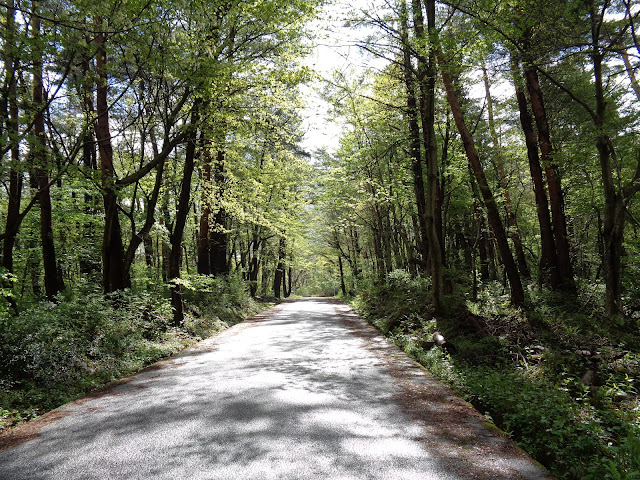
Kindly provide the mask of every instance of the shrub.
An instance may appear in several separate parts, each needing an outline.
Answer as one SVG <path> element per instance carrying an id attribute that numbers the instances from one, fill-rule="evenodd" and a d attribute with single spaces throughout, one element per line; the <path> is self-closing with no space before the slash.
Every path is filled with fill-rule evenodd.
<path id="1" fill-rule="evenodd" d="M 613 458 L 609 459 L 605 462 L 605 467 L 607 472 L 605 480 L 640 480 L 640 432 L 635 432 L 630 432 L 626 438 L 617 446 L 611 446 L 610 448 Z"/>

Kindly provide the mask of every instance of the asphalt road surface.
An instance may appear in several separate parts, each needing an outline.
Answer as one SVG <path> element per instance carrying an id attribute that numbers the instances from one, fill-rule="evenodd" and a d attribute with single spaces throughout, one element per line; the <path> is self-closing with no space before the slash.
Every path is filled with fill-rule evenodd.
<path id="1" fill-rule="evenodd" d="M 307 299 L 280 305 L 102 392 L 66 405 L 22 427 L 0 441 L 0 479 L 12 480 L 119 479 L 422 479 L 541 479 L 552 478 L 507 440 L 484 426 L 483 418 L 382 337 L 344 305 L 330 299 Z"/>

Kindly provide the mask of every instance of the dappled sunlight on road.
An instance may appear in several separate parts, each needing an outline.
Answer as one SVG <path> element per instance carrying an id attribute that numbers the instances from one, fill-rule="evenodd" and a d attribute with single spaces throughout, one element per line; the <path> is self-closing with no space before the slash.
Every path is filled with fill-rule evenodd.
<path id="1" fill-rule="evenodd" d="M 101 395 L 62 407 L 70 414 L 42 430 L 39 438 L 0 453 L 0 479 L 123 479 L 140 478 L 177 479 L 296 479 L 309 478 L 354 479 L 422 479 L 502 478 L 466 473 L 431 454 L 420 439 L 425 433 L 424 425 L 414 420 L 397 402 L 397 381 L 370 347 L 379 339 L 364 339 L 345 326 L 344 315 L 349 312 L 334 302 L 319 298 L 280 305 L 272 313 L 237 326 L 164 364 L 162 368 L 151 369 Z"/>

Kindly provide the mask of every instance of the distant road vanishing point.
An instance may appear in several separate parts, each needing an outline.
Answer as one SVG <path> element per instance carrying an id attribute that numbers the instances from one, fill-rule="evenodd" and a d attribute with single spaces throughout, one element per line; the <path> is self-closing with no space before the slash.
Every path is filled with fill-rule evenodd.
<path id="1" fill-rule="evenodd" d="M 437 381 L 339 301 L 316 298 L 285 303 L 228 330 L 107 389 L 64 406 L 0 438 L 0 480 L 141 479 L 345 479 L 429 479 L 450 480 L 473 479 L 549 479 L 553 478 L 501 435 L 484 426 L 484 418 Z"/>

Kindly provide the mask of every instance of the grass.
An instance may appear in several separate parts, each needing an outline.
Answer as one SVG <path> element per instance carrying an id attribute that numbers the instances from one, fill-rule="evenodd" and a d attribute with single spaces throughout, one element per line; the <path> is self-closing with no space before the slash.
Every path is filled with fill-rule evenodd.
<path id="1" fill-rule="evenodd" d="M 527 307 L 520 310 L 511 307 L 499 284 L 484 285 L 476 303 L 455 295 L 447 299 L 449 310 L 446 315 L 435 317 L 430 308 L 427 281 L 397 275 L 385 285 L 372 287 L 352 301 L 353 307 L 375 326 L 493 421 L 534 458 L 562 479 L 639 479 L 640 474 L 640 401 L 637 390 L 640 377 L 640 334 L 637 321 L 618 322 L 607 319 L 592 298 L 601 298 L 584 285 L 582 296 L 567 300 L 544 290 L 532 289 Z M 455 349 L 447 353 L 429 342 L 434 331 L 440 331 Z"/>

